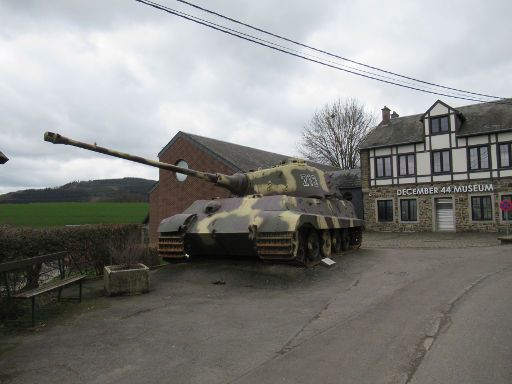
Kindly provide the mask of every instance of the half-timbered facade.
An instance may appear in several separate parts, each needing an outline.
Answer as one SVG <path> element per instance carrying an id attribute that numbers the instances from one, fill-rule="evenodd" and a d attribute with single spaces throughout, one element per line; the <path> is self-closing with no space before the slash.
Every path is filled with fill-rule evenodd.
<path id="1" fill-rule="evenodd" d="M 438 99 L 424 114 L 400 117 L 385 106 L 382 111 L 382 121 L 370 134 L 361 147 L 361 172 L 366 225 L 367 229 L 390 231 L 496 231 L 504 228 L 510 219 L 499 208 L 501 200 L 512 199 L 512 98 L 499 102 L 479 104 L 455 108 Z"/>

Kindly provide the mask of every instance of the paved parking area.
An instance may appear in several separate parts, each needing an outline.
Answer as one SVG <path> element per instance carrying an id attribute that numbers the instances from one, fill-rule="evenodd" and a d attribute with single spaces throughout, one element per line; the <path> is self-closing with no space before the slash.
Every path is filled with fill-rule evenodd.
<path id="1" fill-rule="evenodd" d="M 252 259 L 203 260 L 168 266 L 151 273 L 151 293 L 142 296 L 106 298 L 101 295 L 101 280 L 85 284 L 85 298 L 82 304 L 65 304 L 34 330 L 0 330 L 0 382 L 4 384 L 31 383 L 259 383 L 408 383 L 423 384 L 429 382 L 460 383 L 459 378 L 469 376 L 461 371 L 470 367 L 478 379 L 472 383 L 511 383 L 512 379 L 509 363 L 512 359 L 510 290 L 512 286 L 512 254 L 509 246 L 479 247 L 468 253 L 467 248 L 422 249 L 377 248 L 373 246 L 335 257 L 337 265 L 330 269 L 319 266 L 309 269 L 282 264 L 271 264 Z M 367 241 L 384 242 L 385 235 L 367 236 Z M 389 245 L 397 238 L 388 237 Z M 484 328 L 478 324 L 492 324 Z"/>

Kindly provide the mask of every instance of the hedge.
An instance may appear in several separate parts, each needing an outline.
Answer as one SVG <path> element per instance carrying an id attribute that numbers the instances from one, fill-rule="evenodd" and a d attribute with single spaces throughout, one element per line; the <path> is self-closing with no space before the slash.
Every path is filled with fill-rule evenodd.
<path id="1" fill-rule="evenodd" d="M 111 254 L 112 244 L 121 246 L 131 238 L 140 237 L 142 227 L 138 224 L 127 224 L 115 225 L 89 225 L 73 227 L 60 227 L 36 228 L 0 226 L 0 263 L 8 261 L 51 253 L 66 250 L 83 269 L 102 275 L 103 266 L 111 262 Z"/>

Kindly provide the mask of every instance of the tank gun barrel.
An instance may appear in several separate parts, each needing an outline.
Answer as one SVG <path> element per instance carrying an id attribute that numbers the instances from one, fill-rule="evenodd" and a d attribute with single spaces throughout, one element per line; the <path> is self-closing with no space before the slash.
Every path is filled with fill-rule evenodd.
<path id="1" fill-rule="evenodd" d="M 44 140 L 51 143 L 69 145 L 104 154 L 163 169 L 199 178 L 213 183 L 219 186 L 229 190 L 233 193 L 238 195 L 242 195 L 246 192 L 248 185 L 247 178 L 242 174 L 226 175 L 218 173 L 213 173 L 203 172 L 181 167 L 167 163 L 148 159 L 141 157 L 132 155 L 107 148 L 99 146 L 95 144 L 90 144 L 71 139 L 56 133 L 50 132 L 45 132 L 44 136 Z"/>

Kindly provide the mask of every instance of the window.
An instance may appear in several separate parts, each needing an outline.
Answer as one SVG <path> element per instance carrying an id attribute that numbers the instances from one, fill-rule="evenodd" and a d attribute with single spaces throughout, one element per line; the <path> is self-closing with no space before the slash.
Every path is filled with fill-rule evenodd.
<path id="1" fill-rule="evenodd" d="M 440 117 L 430 118 L 431 135 L 432 134 L 437 134 L 449 132 L 449 116 L 444 116 Z"/>
<path id="2" fill-rule="evenodd" d="M 393 221 L 393 201 L 391 200 L 378 200 L 377 203 L 378 217 L 378 221 L 381 222 L 389 222 Z"/>
<path id="3" fill-rule="evenodd" d="M 343 199 L 347 200 L 348 201 L 352 201 L 353 197 L 352 193 L 348 191 L 347 191 L 343 193 Z"/>
<path id="4" fill-rule="evenodd" d="M 391 156 L 387 156 L 385 157 L 380 157 L 376 158 L 376 163 L 377 177 L 380 178 L 392 177 L 392 169 Z"/>
<path id="5" fill-rule="evenodd" d="M 451 171 L 450 150 L 444 150 L 440 151 L 432 151 L 432 161 L 433 173 L 446 173 Z"/>
<path id="6" fill-rule="evenodd" d="M 511 221 L 512 223 L 512 211 L 508 211 L 508 218 L 507 216 L 507 212 L 503 211 L 501 211 L 502 213 L 502 220 L 507 221 Z M 510 195 L 502 195 L 501 197 L 501 201 L 506 200 L 508 200 L 512 202 L 512 194 L 508 194 Z"/>
<path id="7" fill-rule="evenodd" d="M 503 144 L 499 144 L 498 149 L 499 147 L 499 155 L 498 153 L 499 161 L 499 166 L 502 168 L 507 168 L 512 167 L 512 143 L 507 143 Z"/>
<path id="8" fill-rule="evenodd" d="M 489 169 L 489 149 L 487 145 L 482 146 L 468 147 L 469 169 L 474 170 Z"/>
<path id="9" fill-rule="evenodd" d="M 417 200 L 415 199 L 401 199 L 400 202 L 400 206 L 401 220 L 402 222 L 413 221 L 417 221 Z"/>
<path id="10" fill-rule="evenodd" d="M 472 221 L 492 221 L 492 200 L 491 196 L 472 196 L 471 199 Z"/>
<path id="11" fill-rule="evenodd" d="M 415 154 L 407 154 L 405 155 L 399 155 L 398 160 L 399 158 L 399 175 L 402 176 L 408 176 L 415 175 Z"/>
<path id="12" fill-rule="evenodd" d="M 185 181 L 188 175 L 179 173 L 176 172 L 175 175 L 177 180 L 181 182 Z M 175 165 L 180 167 L 188 169 L 189 167 L 188 163 L 184 160 L 179 160 Z"/>

